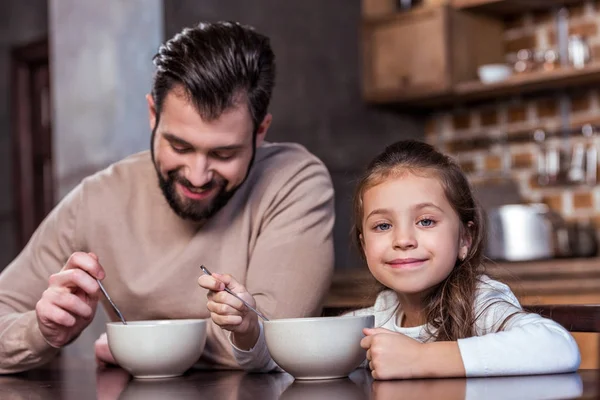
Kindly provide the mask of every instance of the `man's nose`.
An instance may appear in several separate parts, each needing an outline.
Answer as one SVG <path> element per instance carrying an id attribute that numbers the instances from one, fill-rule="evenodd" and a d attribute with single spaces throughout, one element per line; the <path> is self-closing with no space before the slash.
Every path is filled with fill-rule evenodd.
<path id="1" fill-rule="evenodd" d="M 189 166 L 189 176 L 186 177 L 187 179 L 193 186 L 198 188 L 203 186 L 210 182 L 213 178 L 213 173 L 208 160 L 206 156 L 200 155 L 195 158 L 195 159 L 192 165 Z"/>

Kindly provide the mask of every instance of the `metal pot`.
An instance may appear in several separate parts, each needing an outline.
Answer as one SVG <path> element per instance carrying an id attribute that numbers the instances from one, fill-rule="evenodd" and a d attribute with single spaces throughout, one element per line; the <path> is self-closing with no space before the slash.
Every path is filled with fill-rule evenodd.
<path id="1" fill-rule="evenodd" d="M 527 261 L 569 256 L 571 253 L 569 241 L 569 234 L 566 223 L 560 215 L 544 204 L 510 204 L 494 208 L 488 210 L 488 242 L 485 253 L 490 258 L 494 260 L 515 261 Z"/>

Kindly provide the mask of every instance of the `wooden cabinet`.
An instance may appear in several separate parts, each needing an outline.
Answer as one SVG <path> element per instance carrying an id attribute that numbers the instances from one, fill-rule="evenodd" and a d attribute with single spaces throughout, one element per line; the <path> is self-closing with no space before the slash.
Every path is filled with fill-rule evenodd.
<path id="1" fill-rule="evenodd" d="M 374 20 L 366 20 L 363 24 L 362 40 L 363 62 L 363 92 L 367 101 L 375 103 L 400 102 L 450 94 L 456 83 L 476 79 L 478 65 L 503 61 L 502 26 L 500 21 L 484 16 L 455 10 L 448 6 L 440 7 L 423 7 L 409 12 L 395 13 L 387 17 Z"/>
<path id="2" fill-rule="evenodd" d="M 424 0 L 421 5 L 409 11 L 397 12 L 395 0 L 363 0 L 362 46 L 363 96 L 367 103 L 388 106 L 414 107 L 428 109 L 467 105 L 474 102 L 491 101 L 516 95 L 539 93 L 547 91 L 600 83 L 600 64 L 597 60 L 580 69 L 566 66 L 552 70 L 543 70 L 514 75 L 503 81 L 495 83 L 481 83 L 476 70 L 483 63 L 505 63 L 503 19 L 533 11 L 548 12 L 562 6 L 580 6 L 586 2 L 581 0 Z"/>
<path id="3" fill-rule="evenodd" d="M 514 14 L 526 11 L 548 9 L 550 8 L 583 3 L 584 0 L 452 0 L 452 6 L 456 8 L 485 12 L 496 15 L 503 14 Z"/>

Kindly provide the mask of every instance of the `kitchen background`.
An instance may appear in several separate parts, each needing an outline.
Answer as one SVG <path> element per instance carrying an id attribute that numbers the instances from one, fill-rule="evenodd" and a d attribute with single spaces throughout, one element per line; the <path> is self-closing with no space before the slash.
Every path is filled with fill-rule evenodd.
<path id="1" fill-rule="evenodd" d="M 0 136 L 0 270 L 13 259 L 46 212 L 84 177 L 131 153 L 148 148 L 150 135 L 144 97 L 150 86 L 152 70 L 151 58 L 162 40 L 201 20 L 239 20 L 271 36 L 278 63 L 278 78 L 271 109 L 275 119 L 269 134 L 270 140 L 300 142 L 324 161 L 332 176 L 336 192 L 336 278 L 326 305 L 331 309 L 362 305 L 366 300 L 361 283 L 368 278 L 356 251 L 349 246 L 350 201 L 354 180 L 367 162 L 387 144 L 404 137 L 425 140 L 456 157 L 477 190 L 478 198 L 490 209 L 506 203 L 544 203 L 560 217 L 541 220 L 547 236 L 545 260 L 515 263 L 492 262 L 490 272 L 508 281 L 524 303 L 597 303 L 600 299 L 600 266 L 594 256 L 596 238 L 600 227 L 600 193 L 596 145 L 600 143 L 600 32 L 600 0 L 253 0 L 126 0 L 2 0 L 0 16 Z M 584 357 L 584 366 L 598 366 L 598 336 L 591 333 L 576 336 Z M 77 341 L 89 344 L 103 328 L 101 319 Z M 555 230 L 569 234 L 569 252 L 552 253 L 561 241 Z"/>
<path id="2" fill-rule="evenodd" d="M 583 176 L 580 183 L 577 179 L 569 180 L 568 170 L 581 166 L 571 164 L 573 152 L 577 153 L 577 144 L 597 145 L 596 131 L 590 130 L 589 140 L 580 131 L 587 124 L 600 125 L 599 91 L 596 85 L 583 85 L 578 87 L 568 87 L 565 92 L 547 90 L 542 94 L 505 100 L 494 99 L 483 104 L 476 104 L 471 107 L 462 107 L 438 113 L 429 119 L 425 129 L 427 140 L 455 154 L 464 170 L 469 173 L 472 182 L 477 183 L 496 177 L 505 175 L 515 179 L 522 199 L 528 202 L 544 202 L 570 220 L 600 224 L 600 191 L 596 184 L 596 165 L 587 185 Z M 508 17 L 504 20 L 503 39 L 506 59 L 515 58 L 518 52 L 523 49 L 537 51 L 558 50 L 556 18 L 550 9 Z M 600 38 L 598 27 L 600 16 L 598 8 L 599 2 L 588 1 L 575 4 L 567 8 L 569 15 L 569 34 L 585 36 L 590 47 L 591 58 L 600 57 Z M 546 155 L 544 147 L 563 149 L 562 172 L 568 172 L 553 184 L 544 184 L 544 180 L 539 178 L 538 161 Z M 503 145 L 503 139 L 510 143 L 511 137 L 538 130 L 553 132 L 561 130 L 563 126 L 561 115 L 561 96 L 566 96 L 566 127 L 573 130 L 571 135 L 560 135 L 552 143 L 536 142 L 532 134 L 529 140 Z M 496 145 L 476 145 L 476 141 L 483 138 L 496 138 Z M 555 62 L 549 68 L 559 68 Z M 541 61 L 538 70 L 545 67 Z M 503 174 L 503 166 L 507 171 Z"/>

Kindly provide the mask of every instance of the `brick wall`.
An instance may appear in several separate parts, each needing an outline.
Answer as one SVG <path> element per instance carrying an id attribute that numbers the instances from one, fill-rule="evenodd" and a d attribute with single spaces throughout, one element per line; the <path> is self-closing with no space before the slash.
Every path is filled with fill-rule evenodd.
<path id="1" fill-rule="evenodd" d="M 476 104 L 477 105 L 436 112 L 426 122 L 426 140 L 455 157 L 475 185 L 509 177 L 517 182 L 519 192 L 525 202 L 543 202 L 562 214 L 569 221 L 592 222 L 600 228 L 600 185 L 576 184 L 561 182 L 551 185 L 539 185 L 536 162 L 543 149 L 533 139 L 533 131 L 539 128 L 549 132 L 560 130 L 563 122 L 560 117 L 560 92 L 547 92 L 542 94 Z M 547 49 L 556 47 L 555 16 L 550 12 L 536 12 L 506 18 L 504 36 L 507 59 L 519 49 Z M 570 129 L 578 130 L 586 124 L 600 125 L 600 85 L 599 89 L 587 87 L 570 88 L 562 94 L 567 100 L 569 113 L 568 124 Z M 594 0 L 569 8 L 569 29 L 572 34 L 580 34 L 586 36 L 591 47 L 593 60 L 600 63 L 600 0 Z M 547 139 L 544 143 L 548 148 L 561 148 L 564 163 L 568 166 L 574 143 L 583 142 L 588 146 L 594 143 L 600 150 L 600 130 L 597 136 L 590 140 L 578 134 L 566 139 L 559 137 Z M 498 140 L 492 143 L 485 143 L 490 137 Z M 517 137 L 529 139 L 513 141 Z"/>

